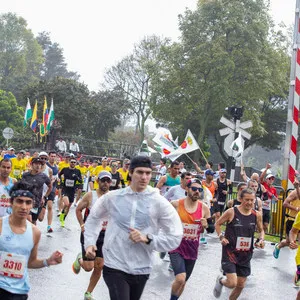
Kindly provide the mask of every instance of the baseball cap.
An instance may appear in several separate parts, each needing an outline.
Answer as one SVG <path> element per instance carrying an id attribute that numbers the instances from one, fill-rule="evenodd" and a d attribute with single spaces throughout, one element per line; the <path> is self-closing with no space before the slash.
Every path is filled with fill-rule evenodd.
<path id="1" fill-rule="evenodd" d="M 18 153 L 26 154 L 26 151 L 24 150 L 20 150 Z"/>
<path id="2" fill-rule="evenodd" d="M 33 158 L 31 162 L 32 163 L 41 163 L 42 165 L 43 161 L 38 157 L 34 158 Z"/>
<path id="3" fill-rule="evenodd" d="M 275 176 L 274 175 L 270 173 L 270 175 L 269 173 L 266 177 L 266 179 L 273 178 L 271 177 L 275 178 Z"/>
<path id="4" fill-rule="evenodd" d="M 209 175 L 213 175 L 211 176 L 215 175 L 215 172 L 213 170 L 209 169 L 208 168 L 205 172 L 205 176 Z"/>
<path id="5" fill-rule="evenodd" d="M 103 161 L 107 160 L 107 157 L 103 157 L 101 161 Z"/>
<path id="6" fill-rule="evenodd" d="M 104 178 L 109 178 L 111 181 L 112 177 L 112 176 L 110 172 L 105 171 L 101 171 L 98 176 L 98 180 L 99 178 L 100 180 Z"/>
<path id="7" fill-rule="evenodd" d="M 201 185 L 202 186 L 201 180 L 197 178 L 194 178 L 190 179 L 187 183 L 187 187 L 190 187 L 193 183 L 197 183 Z"/>
<path id="8" fill-rule="evenodd" d="M 48 156 L 47 152 L 43 151 L 41 152 L 40 152 L 38 156 L 40 157 L 43 156 L 47 156 L 48 158 Z"/>
<path id="9" fill-rule="evenodd" d="M 11 151 L 15 151 L 16 150 L 12 147 L 11 147 L 7 150 Z"/>
<path id="10" fill-rule="evenodd" d="M 221 173 L 227 173 L 227 170 L 224 168 L 223 168 L 218 171 Z"/>

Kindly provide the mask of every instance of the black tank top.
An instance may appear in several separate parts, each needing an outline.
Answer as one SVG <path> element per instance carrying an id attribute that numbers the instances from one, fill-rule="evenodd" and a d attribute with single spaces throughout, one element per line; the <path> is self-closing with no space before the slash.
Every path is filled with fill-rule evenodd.
<path id="1" fill-rule="evenodd" d="M 218 187 L 217 189 L 217 193 L 218 197 L 217 201 L 220 202 L 225 203 L 226 199 L 226 194 L 223 194 L 222 191 L 227 191 L 228 187 L 227 183 L 227 179 L 226 178 L 224 182 L 222 182 L 220 181 L 218 177 L 217 182 Z"/>
<path id="2" fill-rule="evenodd" d="M 238 264 L 244 263 L 251 260 L 253 249 L 253 244 L 254 234 L 256 226 L 256 211 L 253 209 L 250 215 L 245 215 L 241 214 L 237 207 L 234 207 L 234 217 L 232 221 L 227 224 L 225 232 L 225 238 L 229 241 L 229 245 L 223 246 L 222 255 L 222 261 L 225 260 Z M 241 239 L 247 242 L 238 242 L 242 240 Z M 246 247 L 245 243 L 249 243 L 247 247 Z M 245 249 L 239 249 L 240 247 Z"/>

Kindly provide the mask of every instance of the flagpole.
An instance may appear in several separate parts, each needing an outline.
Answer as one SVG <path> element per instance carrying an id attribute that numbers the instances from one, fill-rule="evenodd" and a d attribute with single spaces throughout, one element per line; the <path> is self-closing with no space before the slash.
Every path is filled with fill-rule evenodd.
<path id="1" fill-rule="evenodd" d="M 189 155 L 185 153 L 186 156 L 190 159 L 193 164 L 194 162 L 190 157 Z"/>
<path id="2" fill-rule="evenodd" d="M 205 160 L 206 163 L 208 163 L 208 161 L 201 149 L 199 145 L 199 148 L 200 152 Z"/>

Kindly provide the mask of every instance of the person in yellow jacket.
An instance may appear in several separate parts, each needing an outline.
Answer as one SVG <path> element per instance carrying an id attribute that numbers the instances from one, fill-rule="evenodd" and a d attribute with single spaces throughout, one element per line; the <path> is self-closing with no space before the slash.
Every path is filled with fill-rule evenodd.
<path id="1" fill-rule="evenodd" d="M 122 178 L 121 180 L 122 186 L 123 188 L 129 185 L 129 170 L 130 160 L 128 159 L 124 159 L 122 168 L 120 168 L 116 171 L 119 172 Z"/>
<path id="2" fill-rule="evenodd" d="M 12 166 L 12 170 L 10 174 L 11 177 L 17 179 L 21 179 L 22 177 L 23 172 L 26 171 L 27 167 L 27 164 L 25 159 L 24 158 L 26 153 L 24 150 L 20 150 L 15 158 L 11 158 Z"/>
<path id="3" fill-rule="evenodd" d="M 108 166 L 108 161 L 107 157 L 103 157 L 101 161 L 101 165 L 100 165 L 95 168 L 94 176 L 97 178 L 100 172 L 104 171 L 111 172 L 111 169 L 109 165 Z M 94 190 L 98 189 L 99 187 L 98 183 L 97 182 L 96 180 L 94 183 Z"/>

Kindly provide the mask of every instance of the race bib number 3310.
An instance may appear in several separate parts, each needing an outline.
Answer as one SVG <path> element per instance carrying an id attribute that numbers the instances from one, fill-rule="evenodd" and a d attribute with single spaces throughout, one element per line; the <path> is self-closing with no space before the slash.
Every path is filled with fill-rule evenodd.
<path id="1" fill-rule="evenodd" d="M 0 252 L 0 275 L 15 278 L 22 278 L 24 274 L 26 262 L 25 256 L 4 252 Z"/>

